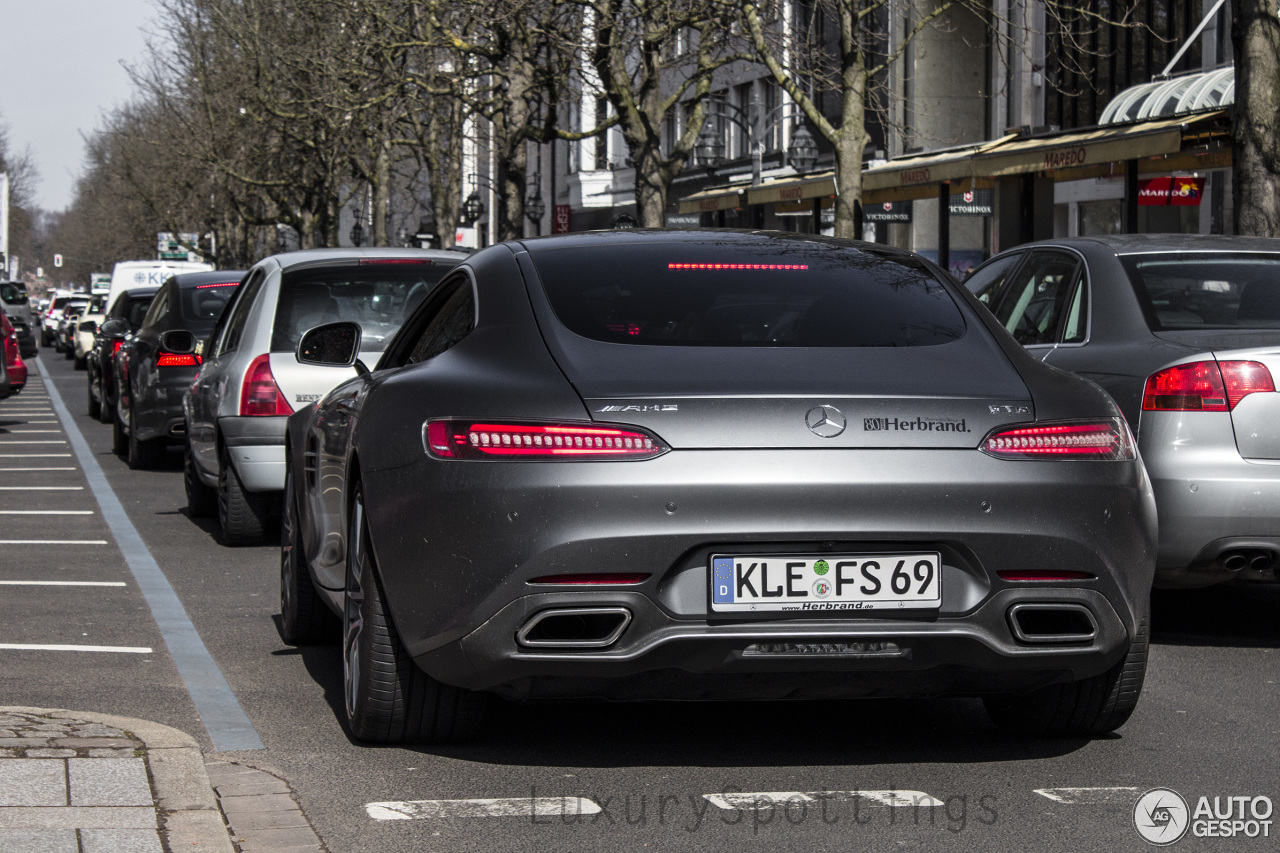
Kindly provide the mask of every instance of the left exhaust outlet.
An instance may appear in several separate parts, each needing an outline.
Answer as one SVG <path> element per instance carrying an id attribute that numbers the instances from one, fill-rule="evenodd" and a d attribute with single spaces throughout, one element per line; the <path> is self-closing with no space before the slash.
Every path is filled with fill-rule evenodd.
<path id="1" fill-rule="evenodd" d="M 632 620 L 631 611 L 624 607 L 597 607 L 593 608 L 568 608 L 540 611 L 523 625 L 515 635 L 520 646 L 541 649 L 579 649 L 607 647 L 617 641 Z"/>

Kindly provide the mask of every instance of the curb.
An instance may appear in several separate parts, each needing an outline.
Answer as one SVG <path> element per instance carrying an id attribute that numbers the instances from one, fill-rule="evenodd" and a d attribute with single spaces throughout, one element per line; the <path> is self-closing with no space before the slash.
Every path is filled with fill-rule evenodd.
<path id="1" fill-rule="evenodd" d="M 1 706 L 0 713 L 24 713 L 97 723 L 123 730 L 141 742 L 150 779 L 160 832 L 172 850 L 207 851 L 211 853 L 236 853 L 210 781 L 202 752 L 194 738 L 174 728 L 147 720 L 90 712 L 22 706 Z"/>

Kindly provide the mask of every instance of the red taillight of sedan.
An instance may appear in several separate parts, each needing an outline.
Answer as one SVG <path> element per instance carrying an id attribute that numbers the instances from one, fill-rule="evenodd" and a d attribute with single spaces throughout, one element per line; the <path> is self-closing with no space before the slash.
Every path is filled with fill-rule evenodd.
<path id="1" fill-rule="evenodd" d="M 1255 393 L 1275 391 L 1273 379 L 1267 367 L 1256 361 L 1208 361 L 1177 365 L 1157 372 L 1147 379 L 1143 401 L 1143 411 L 1193 411 L 1224 412 L 1232 410 L 1246 396 Z"/>
<path id="2" fill-rule="evenodd" d="M 246 372 L 242 387 L 240 402 L 240 416 L 286 416 L 294 413 L 278 386 L 271 370 L 268 353 L 255 358 Z"/>
<path id="3" fill-rule="evenodd" d="M 545 424 L 480 422 L 465 420 L 433 420 L 424 425 L 424 443 L 429 454 L 440 459 L 524 459 L 631 460 L 651 459 L 671 449 L 658 438 L 638 428 L 607 425 L 560 423 Z"/>
<path id="4" fill-rule="evenodd" d="M 1048 423 L 1000 430 L 989 435 L 979 447 L 983 452 L 998 458 L 1009 459 L 1062 459 L 1108 461 L 1128 461 L 1137 457 L 1131 433 L 1121 418 L 1091 421 Z"/>

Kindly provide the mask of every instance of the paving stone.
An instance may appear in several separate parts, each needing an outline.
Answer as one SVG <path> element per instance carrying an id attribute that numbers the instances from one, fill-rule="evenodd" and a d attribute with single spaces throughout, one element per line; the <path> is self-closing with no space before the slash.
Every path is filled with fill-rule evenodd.
<path id="1" fill-rule="evenodd" d="M 18 737 L 16 738 L 0 739 L 0 747 L 15 748 L 42 747 L 47 745 L 48 739 L 44 738 Z"/>
<path id="2" fill-rule="evenodd" d="M 136 757 L 134 748 L 123 749 L 97 748 L 90 748 L 87 753 L 89 758 L 132 758 Z"/>
<path id="3" fill-rule="evenodd" d="M 105 828 L 142 829 L 154 828 L 157 824 L 157 817 L 154 807 L 65 807 L 59 808 L 37 807 L 33 808 L 25 807 L 0 808 L 0 828 L 11 829 Z"/>
<path id="4" fill-rule="evenodd" d="M 258 778 L 252 780 L 234 781 L 224 784 L 215 784 L 214 786 L 220 797 L 233 796 L 250 796 L 290 792 L 288 786 L 285 782 L 265 774 L 258 774 Z"/>
<path id="5" fill-rule="evenodd" d="M 74 758 L 77 752 L 73 749 L 37 748 L 29 748 L 26 752 L 27 758 L 38 759 L 65 758 Z"/>
<path id="6" fill-rule="evenodd" d="M 67 762 L 70 785 L 70 801 L 73 806 L 150 806 L 154 802 L 147 778 L 144 760 L 139 758 L 94 759 L 88 758 L 77 758 Z"/>
<path id="7" fill-rule="evenodd" d="M 124 738 L 105 738 L 64 737 L 51 740 L 51 746 L 76 749 L 89 748 L 133 748 L 136 744 L 131 740 Z"/>
<path id="8" fill-rule="evenodd" d="M 264 795 L 234 796 L 225 796 L 218 798 L 222 809 L 227 815 L 248 813 L 296 810 L 298 806 L 289 794 L 268 794 Z"/>
<path id="9" fill-rule="evenodd" d="M 251 830 L 276 829 L 310 826 L 299 808 L 290 810 L 265 811 L 247 812 L 238 812 L 227 814 L 227 820 L 236 834 L 243 834 Z"/>
<path id="10" fill-rule="evenodd" d="M 0 849 L 8 853 L 80 853 L 75 829 L 0 829 Z"/>
<path id="11" fill-rule="evenodd" d="M 13 758 L 19 756 L 19 750 L 5 747 L 0 747 L 0 759 L 5 758 Z"/>
<path id="12" fill-rule="evenodd" d="M 0 764 L 0 807 L 19 806 L 63 806 L 67 804 L 65 768 L 63 762 L 23 759 L 13 759 Z"/>
<path id="13" fill-rule="evenodd" d="M 314 831 L 308 827 L 271 830 L 262 830 L 251 833 L 251 837 L 243 839 L 240 843 L 242 849 L 248 849 L 249 842 L 261 849 L 277 850 L 281 848 L 296 847 L 318 846 L 318 839 Z"/>
<path id="14" fill-rule="evenodd" d="M 11 730 L 5 729 L 0 729 L 0 738 L 12 738 L 17 736 L 15 732 Z"/>
<path id="15" fill-rule="evenodd" d="M 157 831 L 153 829 L 144 830 L 138 829 L 83 829 L 80 834 L 82 844 L 81 853 L 164 853 Z"/>

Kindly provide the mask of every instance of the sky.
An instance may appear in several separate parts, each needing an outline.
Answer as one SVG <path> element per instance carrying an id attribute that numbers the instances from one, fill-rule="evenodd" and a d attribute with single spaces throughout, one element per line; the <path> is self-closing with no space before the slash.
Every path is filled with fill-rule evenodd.
<path id="1" fill-rule="evenodd" d="M 84 138 L 101 125 L 102 116 L 131 97 L 132 84 L 121 62 L 140 60 L 146 49 L 145 29 L 151 29 L 158 13 L 150 0 L 0 0 L 0 32 L 4 38 L 4 61 L 0 71 L 0 121 L 7 127 L 10 151 L 16 154 L 29 149 L 38 169 L 37 205 L 52 212 L 69 207 L 76 179 L 82 169 Z"/>

